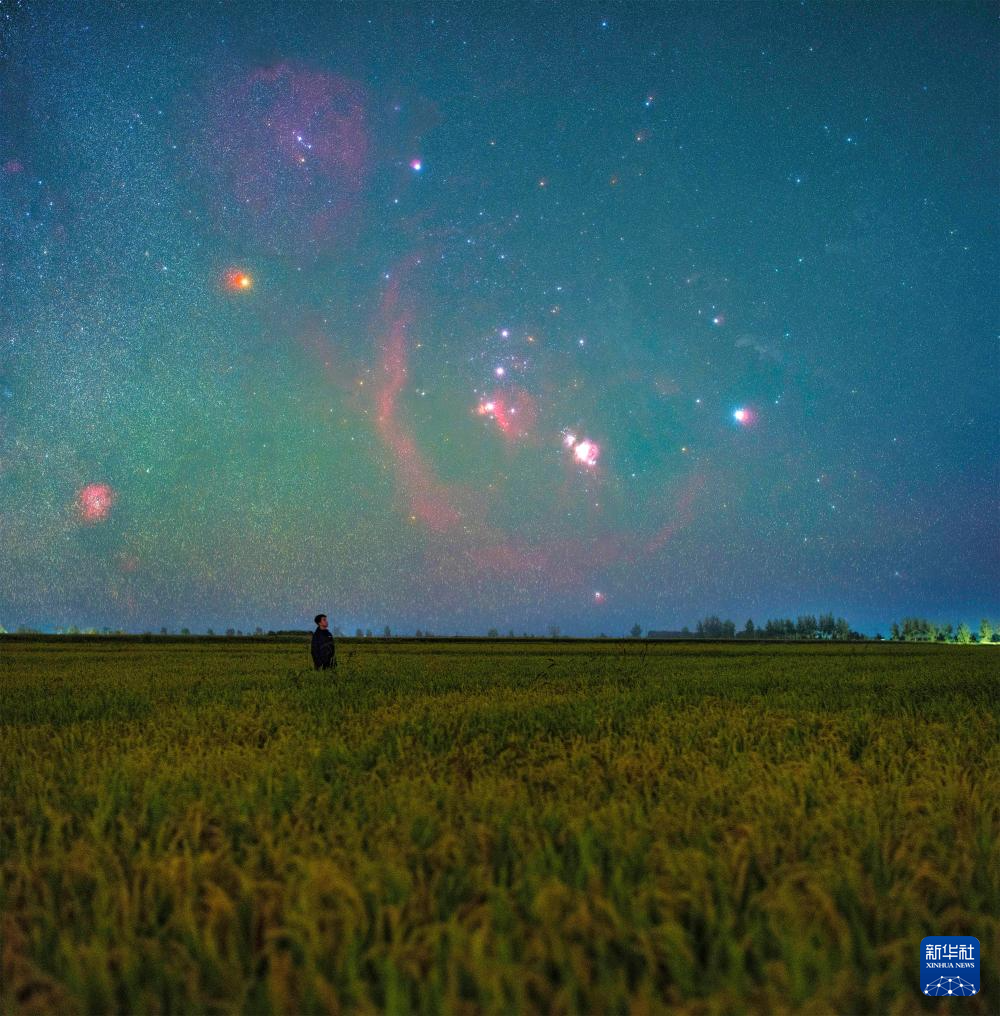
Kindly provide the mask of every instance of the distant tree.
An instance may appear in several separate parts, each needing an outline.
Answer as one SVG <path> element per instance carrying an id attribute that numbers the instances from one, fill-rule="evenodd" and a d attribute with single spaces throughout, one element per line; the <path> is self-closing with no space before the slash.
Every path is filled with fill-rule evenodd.
<path id="1" fill-rule="evenodd" d="M 487 637 L 495 639 L 499 637 L 499 632 L 495 627 L 489 629 L 487 633 Z"/>
<path id="2" fill-rule="evenodd" d="M 743 637 L 748 638 L 755 638 L 757 632 L 752 618 L 747 620 L 743 632 Z"/>
<path id="3" fill-rule="evenodd" d="M 168 629 L 165 627 L 161 627 L 160 631 L 160 635 L 165 637 L 168 633 Z"/>
<path id="4" fill-rule="evenodd" d="M 339 626 L 335 625 L 333 628 L 333 634 L 335 638 L 340 638 L 344 636 L 343 629 Z"/>
<path id="5" fill-rule="evenodd" d="M 234 637 L 236 633 L 234 628 L 227 628 L 225 633 L 226 637 Z"/>
<path id="6" fill-rule="evenodd" d="M 180 630 L 180 634 L 183 636 L 190 636 L 190 629 L 186 627 L 182 627 Z"/>
<path id="7" fill-rule="evenodd" d="M 686 636 L 692 634 L 687 626 L 683 626 L 681 630 L 681 634 Z"/>
<path id="8" fill-rule="evenodd" d="M 514 638 L 515 634 L 513 629 L 509 629 L 507 637 L 510 638 Z"/>
<path id="9" fill-rule="evenodd" d="M 237 629 L 236 634 L 238 637 L 242 637 L 244 635 L 243 634 L 242 630 Z"/>
<path id="10" fill-rule="evenodd" d="M 259 626 L 257 626 L 254 631 L 254 635 L 258 637 L 264 635 L 263 629 Z"/>
<path id="11" fill-rule="evenodd" d="M 630 630 L 630 636 L 633 638 L 640 638 L 642 634 L 642 629 L 640 625 L 636 622 Z"/>
<path id="12" fill-rule="evenodd" d="M 205 633 L 209 636 L 214 636 L 215 634 L 214 630 L 212 628 L 208 628 Z"/>
<path id="13" fill-rule="evenodd" d="M 365 638 L 369 638 L 373 637 L 373 633 L 371 629 L 367 629 L 365 633 Z"/>
<path id="14" fill-rule="evenodd" d="M 795 628 L 795 635 L 801 639 L 812 639 L 816 638 L 818 626 L 816 617 L 812 615 L 803 615 L 798 617 Z"/>
<path id="15" fill-rule="evenodd" d="M 894 641 L 899 641 L 902 637 L 900 627 L 897 622 L 892 622 L 890 629 L 890 639 Z"/>
<path id="16" fill-rule="evenodd" d="M 560 627 L 556 625 L 549 625 L 547 630 L 548 632 L 548 637 L 554 639 L 560 637 Z"/>
<path id="17" fill-rule="evenodd" d="M 831 639 L 835 637 L 836 629 L 836 622 L 832 613 L 821 614 L 818 620 L 818 628 L 820 635 L 825 638 Z"/>
<path id="18" fill-rule="evenodd" d="M 355 636 L 356 638 L 360 638 L 364 637 L 364 633 L 362 629 L 360 627 L 356 629 Z"/>
<path id="19" fill-rule="evenodd" d="M 948 643 L 953 642 L 955 637 L 953 627 L 951 623 L 946 624 L 940 625 L 939 624 L 937 634 L 937 641 Z"/>
<path id="20" fill-rule="evenodd" d="M 849 623 L 843 618 L 837 618 L 834 625 L 833 639 L 842 640 L 849 640 L 851 633 Z"/>
<path id="21" fill-rule="evenodd" d="M 422 638 L 423 634 L 422 630 L 418 628 L 415 633 L 415 637 L 418 638 Z"/>
<path id="22" fill-rule="evenodd" d="M 983 618 L 980 624 L 979 639 L 980 643 L 988 643 L 992 641 L 994 634 L 993 624 L 988 619 Z"/>
<path id="23" fill-rule="evenodd" d="M 80 634 L 80 629 L 75 625 L 71 625 L 67 630 L 67 634 L 76 635 Z"/>
<path id="24" fill-rule="evenodd" d="M 712 638 L 719 638 L 734 637 L 735 633 L 735 625 L 731 620 L 724 621 L 716 615 L 712 615 L 698 622 L 696 633 L 705 637 Z"/>
<path id="25" fill-rule="evenodd" d="M 958 627 L 956 639 L 959 644 L 971 644 L 972 640 L 972 632 L 968 625 L 963 621 Z"/>
<path id="26" fill-rule="evenodd" d="M 390 626 L 386 625 L 383 631 L 383 637 L 387 639 L 391 637 L 391 631 Z"/>
<path id="27" fill-rule="evenodd" d="M 902 631 L 902 637 L 904 641 L 927 641 L 932 640 L 936 634 L 935 626 L 925 618 L 913 617 L 903 618 Z"/>
<path id="28" fill-rule="evenodd" d="M 599 637 L 599 638 L 603 639 L 607 639 L 609 637 L 604 633 L 602 632 Z"/>

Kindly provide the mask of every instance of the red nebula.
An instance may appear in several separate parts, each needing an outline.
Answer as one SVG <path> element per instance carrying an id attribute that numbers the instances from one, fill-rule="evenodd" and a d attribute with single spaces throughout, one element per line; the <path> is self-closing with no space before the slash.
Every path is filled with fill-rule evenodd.
<path id="1" fill-rule="evenodd" d="M 690 524 L 693 518 L 693 511 L 695 503 L 705 486 L 705 477 L 701 474 L 695 474 L 688 479 L 686 485 L 677 498 L 672 518 L 663 524 L 657 532 L 646 541 L 642 549 L 644 555 L 655 553 L 672 540 L 676 533 Z"/>
<path id="2" fill-rule="evenodd" d="M 76 503 L 77 512 L 82 520 L 87 523 L 96 523 L 104 521 L 109 517 L 111 509 L 116 499 L 116 494 L 110 485 L 103 483 L 91 483 L 82 488 L 77 494 Z"/>
<path id="3" fill-rule="evenodd" d="M 386 290 L 381 309 L 389 331 L 382 348 L 381 381 L 375 392 L 378 432 L 391 453 L 400 484 L 408 500 L 411 517 L 435 532 L 446 532 L 463 524 L 463 512 L 455 502 L 452 490 L 435 476 L 408 427 L 397 416 L 398 400 L 407 382 L 407 329 L 410 323 L 410 312 L 399 309 L 400 293 L 400 280 L 406 273 L 404 268 Z"/>
<path id="4" fill-rule="evenodd" d="M 666 520 L 653 534 L 635 534 L 569 532 L 565 537 L 528 541 L 507 533 L 487 520 L 483 495 L 439 478 L 407 422 L 401 401 L 408 384 L 408 335 L 413 311 L 404 302 L 403 291 L 413 265 L 420 260 L 415 256 L 394 271 L 381 301 L 380 314 L 383 337 L 374 393 L 377 431 L 385 446 L 411 521 L 427 528 L 436 549 L 426 560 L 427 567 L 442 584 L 453 577 L 457 561 L 469 566 L 484 584 L 502 581 L 545 584 L 546 588 L 579 588 L 589 577 L 615 564 L 646 561 L 692 521 L 694 505 L 705 479 L 695 475 L 677 495 L 665 491 L 656 513 Z M 475 411 L 494 422 L 505 435 L 524 425 L 511 423 L 510 407 L 534 421 L 535 401 L 518 389 L 506 389 L 501 393 L 484 396 Z M 601 450 L 595 442 L 564 431 L 563 442 L 578 463 L 594 469 Z M 607 602 L 602 590 L 592 596 L 595 604 Z"/>
<path id="5" fill-rule="evenodd" d="M 229 85 L 217 102 L 209 147 L 214 175 L 222 179 L 225 193 L 220 205 L 241 208 L 241 219 L 250 228 L 256 242 L 268 243 L 276 250 L 313 249 L 316 243 L 344 239 L 344 218 L 355 210 L 368 176 L 370 147 L 365 94 L 361 85 L 342 77 L 285 62 L 257 69 Z"/>
<path id="6" fill-rule="evenodd" d="M 12 175 L 24 172 L 24 165 L 18 159 L 8 159 L 3 165 L 3 170 L 8 174 Z"/>
<path id="7" fill-rule="evenodd" d="M 513 388 L 504 393 L 500 393 L 484 398 L 477 407 L 477 414 L 491 418 L 505 437 L 514 440 L 528 437 L 534 429 L 538 414 L 536 402 L 529 393 L 519 388 Z"/>

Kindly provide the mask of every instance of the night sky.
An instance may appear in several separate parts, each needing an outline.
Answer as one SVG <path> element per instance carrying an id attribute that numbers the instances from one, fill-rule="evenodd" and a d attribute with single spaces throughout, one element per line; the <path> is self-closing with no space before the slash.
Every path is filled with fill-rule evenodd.
<path id="1" fill-rule="evenodd" d="M 632 626 L 675 629 L 712 613 L 743 622 L 830 610 L 870 633 L 909 613 L 955 622 L 1000 614 L 998 537 L 997 28 L 994 4 L 567 4 L 53 3 L 0 0 L 0 625 L 142 629 L 306 628 L 320 609 L 339 627 L 483 634 L 487 629 L 619 635 Z"/>

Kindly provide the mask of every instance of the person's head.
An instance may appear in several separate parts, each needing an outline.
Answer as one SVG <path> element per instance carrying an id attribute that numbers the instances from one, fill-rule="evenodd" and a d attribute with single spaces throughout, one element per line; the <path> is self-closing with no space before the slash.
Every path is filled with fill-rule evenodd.
<path id="1" fill-rule="evenodd" d="M 328 622 L 326 614 L 317 614 L 314 620 L 315 624 L 322 629 L 326 629 L 328 626 Z"/>

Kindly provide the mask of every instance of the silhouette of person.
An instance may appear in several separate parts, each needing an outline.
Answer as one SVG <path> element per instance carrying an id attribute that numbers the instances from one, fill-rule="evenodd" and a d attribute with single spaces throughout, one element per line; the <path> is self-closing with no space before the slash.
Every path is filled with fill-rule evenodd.
<path id="1" fill-rule="evenodd" d="M 314 664 L 315 670 L 336 669 L 335 645 L 333 636 L 328 627 L 328 620 L 326 614 L 317 614 L 314 620 L 317 626 L 312 636 L 311 653 Z"/>

